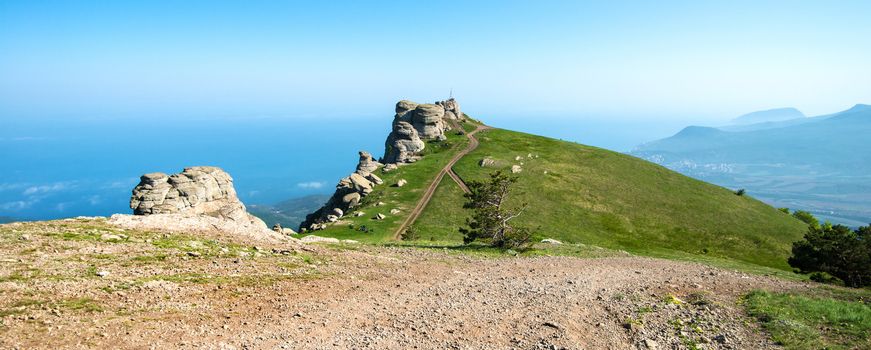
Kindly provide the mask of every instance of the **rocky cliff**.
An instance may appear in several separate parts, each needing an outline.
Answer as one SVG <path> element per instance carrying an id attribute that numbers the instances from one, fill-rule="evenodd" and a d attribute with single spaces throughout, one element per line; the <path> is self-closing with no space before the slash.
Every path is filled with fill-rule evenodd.
<path id="1" fill-rule="evenodd" d="M 172 214 L 181 214 L 187 216 L 209 216 L 237 222 L 242 224 L 266 227 L 262 221 L 247 212 L 245 206 L 238 198 L 234 189 L 232 177 L 220 168 L 204 166 L 186 168 L 179 174 L 168 175 L 163 173 L 150 173 L 142 176 L 139 183 L 133 190 L 130 202 L 130 206 L 135 215 Z"/>
<path id="2" fill-rule="evenodd" d="M 388 171 L 402 164 L 416 162 L 421 156 L 421 152 L 425 149 L 427 140 L 441 140 L 445 138 L 445 132 L 451 129 L 449 125 L 464 118 L 457 101 L 452 98 L 431 104 L 420 104 L 406 100 L 397 101 L 391 131 L 385 143 L 385 153 L 380 162 L 375 161 L 367 151 L 360 151 L 360 158 L 355 172 L 339 181 L 334 193 L 324 206 L 315 212 L 308 215 L 300 227 L 300 231 L 324 229 L 327 223 L 338 221 L 341 217 L 350 213 L 351 209 L 359 205 L 361 199 L 372 192 L 373 187 L 383 182 L 374 172 L 384 165 L 383 171 Z"/>
<path id="3" fill-rule="evenodd" d="M 459 105 L 454 98 L 444 101 L 439 101 L 433 104 L 419 104 L 406 100 L 399 101 L 396 105 L 392 131 L 388 136 L 385 146 L 386 150 L 382 161 L 386 163 L 407 163 L 416 161 L 419 157 L 420 152 L 425 148 L 425 140 L 444 139 L 444 132 L 451 129 L 448 120 L 458 120 L 463 118 Z"/>

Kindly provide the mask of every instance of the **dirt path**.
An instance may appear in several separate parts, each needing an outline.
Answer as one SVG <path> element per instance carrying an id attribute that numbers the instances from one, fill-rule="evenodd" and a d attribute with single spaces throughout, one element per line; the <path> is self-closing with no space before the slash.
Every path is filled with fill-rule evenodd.
<path id="1" fill-rule="evenodd" d="M 480 144 L 474 136 L 477 132 L 491 128 L 485 125 L 480 125 L 474 130 L 465 135 L 470 141 L 466 148 L 458 153 L 441 169 L 416 205 L 393 235 L 394 240 L 399 239 L 401 235 L 410 225 L 414 223 L 431 199 L 443 178 L 447 174 L 460 185 L 463 190 L 468 193 L 469 189 L 465 184 L 453 170 L 452 168 L 458 160 L 476 148 Z"/>
<path id="2" fill-rule="evenodd" d="M 349 251 L 314 247 L 308 270 L 313 278 L 292 278 L 271 282 L 236 278 L 279 269 L 273 257 L 246 259 L 213 257 L 151 263 L 143 267 L 118 264 L 102 267 L 111 273 L 108 277 L 0 283 L 9 297 L 32 299 L 44 294 L 91 299 L 101 307 L 97 311 L 49 306 L 30 306 L 21 313 L 0 317 L 0 349 L 122 348 L 126 349 L 524 349 L 682 349 L 693 343 L 704 349 L 777 349 L 738 305 L 739 296 L 754 289 L 782 290 L 808 288 L 803 284 L 713 268 L 699 264 L 635 257 L 585 259 L 562 257 L 506 258 L 479 258 L 439 251 L 408 248 L 359 246 Z M 76 244 L 60 255 L 96 249 L 105 256 L 118 248 L 125 254 L 138 254 L 139 244 Z M 68 268 L 70 259 L 59 260 L 57 254 L 27 256 L 25 261 L 46 270 Z M 197 270 L 202 279 L 181 281 L 156 274 L 155 269 L 171 269 L 176 272 Z M 122 281 L 138 276 L 150 276 L 148 282 L 125 287 Z M 116 288 L 100 288 L 108 283 Z"/>

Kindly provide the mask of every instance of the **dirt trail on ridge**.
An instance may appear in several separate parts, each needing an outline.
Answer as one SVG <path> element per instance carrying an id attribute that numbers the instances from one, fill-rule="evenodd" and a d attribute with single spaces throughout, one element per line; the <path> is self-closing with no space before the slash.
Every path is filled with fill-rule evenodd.
<path id="1" fill-rule="evenodd" d="M 470 141 L 466 148 L 459 152 L 441 169 L 416 205 L 393 235 L 394 240 L 399 239 L 402 233 L 410 226 L 414 223 L 431 199 L 444 176 L 447 174 L 467 193 L 469 192 L 468 186 L 463 181 L 451 168 L 464 156 L 478 147 L 479 142 L 474 136 L 477 132 L 492 128 L 485 125 L 480 125 L 474 130 L 465 135 Z"/>

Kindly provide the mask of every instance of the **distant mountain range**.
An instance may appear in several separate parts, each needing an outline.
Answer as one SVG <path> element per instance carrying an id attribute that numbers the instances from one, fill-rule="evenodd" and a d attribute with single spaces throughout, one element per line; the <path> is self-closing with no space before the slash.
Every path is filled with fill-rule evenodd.
<path id="1" fill-rule="evenodd" d="M 286 200 L 273 205 L 247 205 L 247 208 L 250 213 L 265 221 L 270 228 L 276 223 L 280 223 L 282 227 L 296 230 L 308 214 L 313 212 L 322 206 L 330 197 L 329 195 L 317 194 Z"/>
<path id="2" fill-rule="evenodd" d="M 749 113 L 741 116 L 732 120 L 732 124 L 738 124 L 742 125 L 769 122 L 774 122 L 788 120 L 805 118 L 806 116 L 798 110 L 794 108 L 777 108 L 779 109 L 774 109 Z"/>
<path id="3" fill-rule="evenodd" d="M 716 128 L 712 127 L 690 126 L 668 138 L 641 145 L 629 153 L 638 157 L 657 163 L 690 176 L 731 188 L 746 188 L 750 194 L 776 206 L 808 210 L 830 221 L 857 226 L 871 223 L 871 142 L 867 141 L 871 133 L 871 106 L 860 104 L 840 113 L 808 118 L 795 109 L 780 109 L 753 113 L 737 118 L 742 121 L 755 120 L 761 122 Z M 781 119 L 789 114 L 797 118 Z"/>

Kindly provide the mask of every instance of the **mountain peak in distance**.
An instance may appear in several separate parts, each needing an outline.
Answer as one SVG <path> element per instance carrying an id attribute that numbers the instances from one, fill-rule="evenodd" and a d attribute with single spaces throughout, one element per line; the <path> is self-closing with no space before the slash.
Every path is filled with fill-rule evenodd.
<path id="1" fill-rule="evenodd" d="M 804 114 L 795 108 L 789 107 L 787 108 L 779 108 L 753 112 L 738 117 L 732 120 L 731 123 L 740 125 L 767 122 L 781 121 L 793 119 L 807 118 Z"/>

